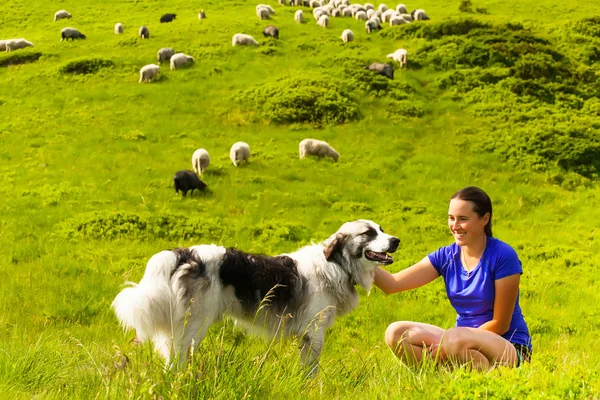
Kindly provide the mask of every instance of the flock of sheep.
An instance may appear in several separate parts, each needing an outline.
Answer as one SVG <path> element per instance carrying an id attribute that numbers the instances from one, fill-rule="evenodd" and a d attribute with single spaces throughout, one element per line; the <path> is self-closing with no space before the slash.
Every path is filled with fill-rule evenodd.
<path id="1" fill-rule="evenodd" d="M 189 190 L 193 196 L 193 190 L 204 190 L 207 186 L 201 179 L 204 175 L 211 161 L 210 155 L 207 150 L 203 148 L 199 148 L 192 154 L 192 164 L 193 170 L 183 170 L 177 171 L 173 177 L 176 194 L 181 190 L 184 198 Z M 308 138 L 303 140 L 299 144 L 299 155 L 301 159 L 307 156 L 331 157 L 336 163 L 339 157 L 339 153 L 325 141 Z M 230 149 L 230 158 L 234 166 L 237 167 L 244 161 L 247 163 L 251 153 L 249 145 L 244 142 L 235 142 Z"/>

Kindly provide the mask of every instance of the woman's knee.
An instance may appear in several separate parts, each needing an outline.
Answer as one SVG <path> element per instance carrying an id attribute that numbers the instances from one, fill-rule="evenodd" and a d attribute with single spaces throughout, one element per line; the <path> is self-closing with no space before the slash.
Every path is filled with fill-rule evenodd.
<path id="1" fill-rule="evenodd" d="M 469 349 L 469 345 L 470 341 L 468 337 L 468 330 L 458 327 L 447 329 L 447 331 L 444 334 L 442 340 L 442 346 L 446 354 L 458 354 L 463 352 Z"/>
<path id="2" fill-rule="evenodd" d="M 398 321 L 389 325 L 386 330 L 385 335 L 385 341 L 388 346 L 392 348 L 396 347 L 401 340 L 405 337 L 406 333 L 413 327 L 412 323 L 409 321 Z"/>

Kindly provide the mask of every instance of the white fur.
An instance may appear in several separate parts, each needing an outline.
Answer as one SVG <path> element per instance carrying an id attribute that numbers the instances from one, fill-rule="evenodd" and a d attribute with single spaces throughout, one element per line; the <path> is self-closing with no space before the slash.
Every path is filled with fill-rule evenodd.
<path id="1" fill-rule="evenodd" d="M 303 140 L 299 143 L 299 153 L 301 159 L 308 155 L 315 155 L 321 157 L 332 157 L 336 163 L 339 157 L 339 153 L 328 144 L 327 142 L 319 140 L 307 138 Z"/>
<path id="2" fill-rule="evenodd" d="M 140 69 L 140 76 L 139 83 L 146 82 L 148 82 L 153 79 L 157 76 L 160 70 L 160 66 L 155 64 L 150 64 L 145 66 Z"/>
<path id="3" fill-rule="evenodd" d="M 399 49 L 392 53 L 387 55 L 387 58 L 391 58 L 392 59 L 400 64 L 400 67 L 405 67 L 407 64 L 407 50 L 405 49 Z"/>
<path id="4" fill-rule="evenodd" d="M 193 154 L 192 159 L 192 163 L 194 171 L 202 176 L 203 176 L 205 171 L 210 164 L 210 157 L 208 151 L 202 148 L 196 150 Z"/>
<path id="5" fill-rule="evenodd" d="M 58 10 L 54 15 L 54 22 L 61 19 L 68 19 L 72 18 L 71 14 L 65 10 Z"/>
<path id="6" fill-rule="evenodd" d="M 354 40 L 354 35 L 352 31 L 353 30 L 347 29 L 345 30 L 344 30 L 341 36 L 342 39 L 344 43 L 350 42 Z"/>
<path id="7" fill-rule="evenodd" d="M 295 13 L 294 18 L 297 23 L 302 23 L 304 18 L 304 15 L 302 10 L 297 10 Z"/>
<path id="8" fill-rule="evenodd" d="M 34 44 L 22 38 L 18 38 L 20 39 L 12 39 L 6 40 L 5 44 L 4 44 L 6 52 L 9 52 L 15 50 L 21 49 L 27 47 L 34 47 Z"/>
<path id="9" fill-rule="evenodd" d="M 230 152 L 230 158 L 234 166 L 237 167 L 241 161 L 247 161 L 251 154 L 249 145 L 244 142 L 237 142 L 232 145 Z"/>
<path id="10" fill-rule="evenodd" d="M 244 34 L 238 33 L 239 34 L 235 34 L 232 38 L 232 46 L 249 45 L 257 45 L 259 44 L 252 36 Z"/>
<path id="11" fill-rule="evenodd" d="M 321 15 L 318 20 L 317 24 L 324 28 L 328 28 L 327 27 L 329 23 L 329 19 L 327 15 Z"/>
<path id="12" fill-rule="evenodd" d="M 194 58 L 190 56 L 183 53 L 177 53 L 170 57 L 170 70 L 174 70 L 188 63 L 192 63 L 194 62 Z"/>
<path id="13" fill-rule="evenodd" d="M 116 23 L 114 29 L 114 33 L 116 34 L 120 34 L 124 33 L 124 27 L 122 23 Z"/>

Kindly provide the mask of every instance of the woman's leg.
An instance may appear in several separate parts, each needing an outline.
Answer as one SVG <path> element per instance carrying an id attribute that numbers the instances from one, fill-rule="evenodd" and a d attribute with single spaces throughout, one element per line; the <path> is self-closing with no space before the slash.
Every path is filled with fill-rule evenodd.
<path id="1" fill-rule="evenodd" d="M 462 327 L 447 329 L 442 339 L 441 347 L 446 357 L 449 361 L 461 364 L 471 363 L 472 367 L 478 370 L 486 370 L 495 365 L 516 366 L 518 360 L 515 348 L 511 343 L 499 335 L 495 333 L 481 329 Z"/>
<path id="2" fill-rule="evenodd" d="M 385 341 L 397 357 L 409 364 L 417 364 L 421 362 L 425 353 L 430 352 L 434 358 L 436 357 L 437 349 L 444 334 L 445 330 L 439 327 L 433 325 L 408 321 L 398 321 L 389 325 L 385 334 Z"/>

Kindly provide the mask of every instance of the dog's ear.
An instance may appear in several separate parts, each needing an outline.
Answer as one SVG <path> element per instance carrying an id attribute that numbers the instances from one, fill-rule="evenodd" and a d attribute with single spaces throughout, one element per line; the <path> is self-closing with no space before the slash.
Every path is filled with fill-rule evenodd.
<path id="1" fill-rule="evenodd" d="M 341 253 L 344 246 L 348 238 L 347 234 L 338 233 L 332 241 L 328 245 L 325 249 L 324 254 L 327 261 L 328 261 L 337 253 Z"/>

